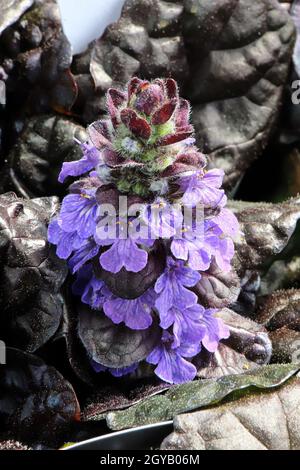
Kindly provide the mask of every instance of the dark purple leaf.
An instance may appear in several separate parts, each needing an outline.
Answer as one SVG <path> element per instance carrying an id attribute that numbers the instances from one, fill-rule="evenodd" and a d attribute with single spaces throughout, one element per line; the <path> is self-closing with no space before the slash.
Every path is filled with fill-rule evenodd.
<path id="1" fill-rule="evenodd" d="M 273 346 L 273 353 L 272 360 L 275 362 L 299 362 L 300 356 L 300 291 L 295 289 L 277 291 L 261 300 L 261 305 L 257 313 L 257 321 L 263 324 L 269 331 Z"/>
<path id="2" fill-rule="evenodd" d="M 126 367 L 144 360 L 153 349 L 159 340 L 161 334 L 159 326 L 154 322 L 150 328 L 146 330 L 131 330 L 123 325 L 116 325 L 109 319 L 105 316 L 103 312 L 92 310 L 84 306 L 80 308 L 78 334 L 86 349 L 90 357 L 97 362 L 107 367 L 118 368 Z"/>
<path id="3" fill-rule="evenodd" d="M 61 185 L 57 180 L 63 162 L 76 160 L 82 157 L 82 150 L 74 141 L 75 136 L 82 141 L 85 141 L 87 136 L 85 130 L 80 126 L 64 118 L 56 116 L 44 116 L 32 118 L 27 122 L 23 132 L 9 156 L 5 171 L 6 171 L 6 177 L 3 184 L 6 190 L 11 189 L 15 191 L 20 195 L 24 195 L 28 196 L 35 195 L 59 194 L 65 192 L 67 185 Z"/>
<path id="4" fill-rule="evenodd" d="M 235 271 L 225 272 L 219 269 L 215 262 L 213 263 L 208 271 L 201 272 L 201 279 L 195 287 L 195 291 L 199 298 L 199 302 L 206 307 L 213 308 L 221 308 L 229 306 L 236 301 L 240 292 L 240 281 Z"/>
<path id="5" fill-rule="evenodd" d="M 242 233 L 241 239 L 235 243 L 236 249 L 235 265 L 240 275 L 243 275 L 247 269 L 252 270 L 257 270 L 262 269 L 265 264 L 271 262 L 275 255 L 281 253 L 288 243 L 296 227 L 297 222 L 300 217 L 300 202 L 299 198 L 294 198 L 279 204 L 255 203 L 235 201 L 230 201 L 229 206 L 232 209 L 239 220 Z"/>
<path id="6" fill-rule="evenodd" d="M 73 421 L 80 419 L 80 409 L 75 393 L 72 387 L 55 368 L 47 366 L 40 358 L 12 348 L 7 348 L 7 364 L 1 365 L 0 384 L 0 416 L 3 424 L 15 438 L 28 442 L 55 443 L 63 442 L 62 434 Z"/>
<path id="7" fill-rule="evenodd" d="M 41 346 L 51 338 L 58 328 L 62 314 L 62 305 L 58 294 L 67 274 L 67 269 L 64 262 L 57 258 L 52 247 L 47 243 L 47 224 L 50 218 L 58 211 L 59 202 L 57 198 L 44 198 L 33 200 L 24 200 L 16 197 L 14 193 L 8 193 L 0 197 L 0 255 L 2 263 L 0 271 L 1 292 L 0 297 L 0 304 L 3 317 L 3 325 L 2 334 L 7 335 L 6 339 L 10 344 L 33 351 Z"/>

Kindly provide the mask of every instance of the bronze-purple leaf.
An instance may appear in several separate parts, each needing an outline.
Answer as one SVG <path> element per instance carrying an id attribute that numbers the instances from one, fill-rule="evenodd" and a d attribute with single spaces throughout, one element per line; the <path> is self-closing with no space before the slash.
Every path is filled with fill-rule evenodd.
<path id="1" fill-rule="evenodd" d="M 178 100 L 174 99 L 169 101 L 159 108 L 153 115 L 151 121 L 153 125 L 160 125 L 164 124 L 169 121 L 173 114 L 175 110 L 177 103 L 177 101 Z"/>
<path id="2" fill-rule="evenodd" d="M 134 136 L 147 140 L 151 137 L 151 127 L 145 119 L 139 117 L 136 112 L 127 108 L 121 111 L 121 119 L 124 125 L 132 132 Z"/>
<path id="3" fill-rule="evenodd" d="M 43 360 L 35 356 L 13 348 L 6 348 L 6 365 L 0 365 L 0 417 L 4 426 L 15 438 L 31 442 L 57 445 L 64 442 L 66 431 L 72 422 L 80 419 L 80 409 L 75 393 L 72 387 L 54 367 L 46 365 Z"/>
<path id="4" fill-rule="evenodd" d="M 119 325 L 115 325 L 103 312 L 90 309 L 86 306 L 81 306 L 79 313 L 79 319 L 78 334 L 90 358 L 99 363 L 107 367 L 116 368 L 123 368 L 139 362 L 145 359 L 154 348 L 159 340 L 162 332 L 155 321 L 148 330 L 132 330 L 128 328 L 123 324 Z"/>
<path id="5" fill-rule="evenodd" d="M 240 292 L 240 281 L 234 270 L 227 272 L 223 272 L 214 262 L 208 270 L 209 271 L 201 272 L 201 279 L 195 287 L 195 291 L 198 296 L 200 303 L 209 308 L 221 308 L 229 306 L 236 301 Z"/>

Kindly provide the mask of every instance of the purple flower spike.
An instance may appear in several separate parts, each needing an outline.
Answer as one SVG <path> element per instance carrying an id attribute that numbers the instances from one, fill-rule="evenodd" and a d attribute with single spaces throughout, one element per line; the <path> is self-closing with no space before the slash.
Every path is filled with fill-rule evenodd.
<path id="1" fill-rule="evenodd" d="M 202 323 L 205 328 L 205 333 L 204 337 L 202 341 L 203 346 L 210 352 L 214 353 L 218 348 L 219 343 L 221 339 L 225 339 L 229 338 L 230 334 L 229 328 L 227 327 L 221 319 L 216 317 L 217 310 L 213 309 L 209 309 L 204 311 L 205 312 L 202 318 Z"/>
<path id="2" fill-rule="evenodd" d="M 187 228 L 182 230 L 181 238 L 173 239 L 171 246 L 171 251 L 176 258 L 181 260 L 188 261 L 188 266 L 195 271 L 206 271 L 210 266 L 212 254 L 212 249 L 210 245 L 213 241 L 210 237 L 209 241 L 203 232 L 205 228 L 205 223 L 202 229 L 200 226 L 198 233 L 195 228 Z M 214 242 L 216 246 L 219 240 L 217 236 L 215 236 Z"/>
<path id="3" fill-rule="evenodd" d="M 59 178 L 62 183 L 68 176 L 83 177 L 74 181 L 62 203 L 60 212 L 49 225 L 48 240 L 56 246 L 57 256 L 67 260 L 70 271 L 77 276 L 72 288 L 74 294 L 80 296 L 82 302 L 101 314 L 104 322 L 109 322 L 109 344 L 117 340 L 118 354 L 112 364 L 116 369 L 110 369 L 92 360 L 91 364 L 96 372 L 107 371 L 117 378 L 130 373 L 144 360 L 155 366 L 155 374 L 163 380 L 173 385 L 195 379 L 197 371 L 191 360 L 205 348 L 212 353 L 216 351 L 220 342 L 229 336 L 229 330 L 211 307 L 217 305 L 207 291 L 207 296 L 195 288 L 202 276 L 207 278 L 207 289 L 218 295 L 218 307 L 227 306 L 227 298 L 223 293 L 223 279 L 216 277 L 217 284 L 213 285 L 212 267 L 223 273 L 230 270 L 234 251 L 234 242 L 240 234 L 239 224 L 233 212 L 226 208 L 227 198 L 222 186 L 224 172 L 219 169 L 207 169 L 208 159 L 196 146 L 193 126 L 190 122 L 191 107 L 188 101 L 180 98 L 177 84 L 172 78 L 149 81 L 133 77 L 122 91 L 111 87 L 106 94 L 107 117 L 90 124 L 87 131 L 89 142 L 82 145 L 83 156 L 78 162 L 64 162 Z M 92 333 L 95 340 L 105 341 L 98 329 Z M 133 359 L 122 363 L 121 357 L 128 354 Z M 200 297 L 206 302 L 205 307 L 199 304 Z M 133 362 L 129 368 L 118 367 Z"/>
<path id="4" fill-rule="evenodd" d="M 80 160 L 72 162 L 67 162 L 63 163 L 62 169 L 57 180 L 62 184 L 68 176 L 80 176 L 88 172 L 93 169 L 99 164 L 101 163 L 101 157 L 99 151 L 94 146 L 83 144 L 82 147 L 84 151 L 84 156 Z"/>
<path id="5" fill-rule="evenodd" d="M 156 375 L 166 382 L 173 384 L 178 384 L 187 382 L 195 378 L 197 371 L 195 366 L 184 358 L 194 357 L 201 349 L 200 345 L 191 345 L 184 343 L 178 347 L 174 346 L 174 337 L 165 331 L 162 337 L 161 342 L 152 352 L 147 358 L 147 362 L 156 365 L 155 371 Z"/>
<path id="6" fill-rule="evenodd" d="M 224 234 L 225 235 L 231 237 L 232 239 L 236 239 L 239 235 L 240 231 L 239 223 L 236 217 L 233 213 L 233 212 L 226 208 L 222 208 L 219 214 L 215 217 L 214 218 L 214 223 L 221 229 Z"/>
<path id="7" fill-rule="evenodd" d="M 110 299 L 106 300 L 103 306 L 104 313 L 116 324 L 124 322 L 126 326 L 134 330 L 143 330 L 149 328 L 153 320 L 152 316 L 155 300 L 155 293 L 153 289 L 151 289 L 137 299 L 131 300 L 124 299 L 113 296 Z"/>
<path id="8" fill-rule="evenodd" d="M 167 261 L 167 266 L 165 272 L 157 279 L 155 286 L 155 290 L 158 295 L 155 305 L 158 311 L 161 316 L 166 316 L 169 310 L 173 307 L 180 309 L 185 307 L 188 305 L 193 305 L 197 303 L 197 296 L 185 287 L 194 287 L 201 278 L 199 273 L 185 266 L 183 261 L 176 261 L 169 257 Z"/>

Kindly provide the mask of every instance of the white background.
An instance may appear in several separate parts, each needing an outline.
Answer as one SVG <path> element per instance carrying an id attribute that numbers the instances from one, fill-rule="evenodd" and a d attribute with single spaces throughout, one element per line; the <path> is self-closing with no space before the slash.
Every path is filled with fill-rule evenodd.
<path id="1" fill-rule="evenodd" d="M 59 7 L 60 7 L 63 25 L 65 33 L 69 39 L 73 47 L 73 53 L 81 52 L 86 49 L 86 47 L 90 41 L 99 37 L 103 32 L 107 25 L 117 20 L 120 16 L 121 10 L 125 0 L 58 0 Z"/>

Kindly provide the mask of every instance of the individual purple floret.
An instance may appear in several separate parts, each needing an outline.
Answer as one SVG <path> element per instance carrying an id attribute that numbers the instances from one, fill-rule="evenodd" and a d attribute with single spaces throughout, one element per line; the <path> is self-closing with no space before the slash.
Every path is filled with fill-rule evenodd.
<path id="1" fill-rule="evenodd" d="M 94 146 L 86 144 L 82 144 L 83 153 L 84 153 L 83 157 L 78 161 L 71 162 L 67 162 L 63 163 L 62 169 L 57 180 L 62 184 L 69 175 L 73 177 L 82 175 L 92 170 L 96 167 L 101 163 L 101 156 L 98 150 Z"/>
<path id="2" fill-rule="evenodd" d="M 48 240 L 56 246 L 57 256 L 68 261 L 71 273 L 76 275 L 72 292 L 109 324 L 109 338 L 118 338 L 116 358 L 105 366 L 94 361 L 93 350 L 85 349 L 94 373 L 109 371 L 115 378 L 129 374 L 138 368 L 141 360 L 151 364 L 156 375 L 162 380 L 172 384 L 193 380 L 198 374 L 192 359 L 205 349 L 211 353 L 216 352 L 221 341 L 229 337 L 229 329 L 218 316 L 218 310 L 212 309 L 213 305 L 201 305 L 197 293 L 196 285 L 212 265 L 224 272 L 230 271 L 234 250 L 234 241 L 240 234 L 238 220 L 226 206 L 227 198 L 222 187 L 224 172 L 218 169 L 207 170 L 207 158 L 197 149 L 190 120 L 190 105 L 185 99 L 180 99 L 176 82 L 172 79 L 157 79 L 151 82 L 133 77 L 124 90 L 109 89 L 107 93 L 108 118 L 92 123 L 88 128 L 89 141 L 81 144 L 83 156 L 78 162 L 64 162 L 59 178 L 60 183 L 70 176 L 80 177 L 70 187 L 70 193 L 63 199 L 60 212 L 49 224 Z M 143 356 L 138 359 L 127 352 L 132 334 L 132 347 L 142 341 Z M 93 339 L 101 344 L 106 334 L 95 328 Z M 147 337 L 151 345 L 147 351 Z M 127 366 L 133 356 L 135 362 Z M 124 198 L 128 204 L 124 209 Z"/>
<path id="3" fill-rule="evenodd" d="M 134 330 L 143 330 L 149 328 L 153 321 L 152 314 L 153 308 L 155 301 L 155 293 L 153 289 L 149 289 L 146 293 L 139 297 L 132 300 L 119 298 L 115 296 L 112 296 L 104 302 L 103 308 L 104 312 L 115 324 L 120 324 L 122 321 L 128 327 Z"/>
<path id="4" fill-rule="evenodd" d="M 166 382 L 180 384 L 194 379 L 197 372 L 196 368 L 188 359 L 193 357 L 199 353 L 201 349 L 200 342 L 196 345 L 195 344 L 191 345 L 189 343 L 183 342 L 178 347 L 174 343 L 174 338 L 168 331 L 164 331 L 160 343 L 147 358 L 147 361 L 151 364 L 158 365 L 155 369 L 156 375 Z"/>

